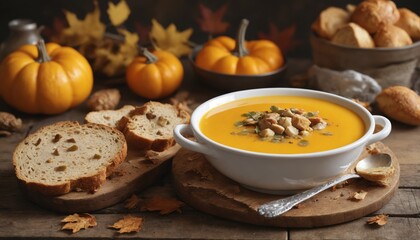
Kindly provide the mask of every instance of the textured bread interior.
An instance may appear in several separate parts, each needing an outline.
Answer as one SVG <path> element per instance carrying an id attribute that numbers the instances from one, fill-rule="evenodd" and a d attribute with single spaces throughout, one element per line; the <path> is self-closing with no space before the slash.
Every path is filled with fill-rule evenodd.
<path id="1" fill-rule="evenodd" d="M 135 134 L 144 138 L 153 140 L 156 139 L 168 139 L 173 138 L 173 130 L 177 124 L 185 123 L 188 120 L 182 117 L 178 116 L 179 114 L 178 110 L 174 106 L 167 104 L 151 103 L 146 105 L 144 114 L 133 115 L 128 123 L 127 128 L 131 130 Z"/>
<path id="2" fill-rule="evenodd" d="M 47 185 L 58 185 L 70 181 L 92 176 L 105 169 L 110 165 L 114 163 L 116 157 L 121 157 L 121 152 L 125 145 L 125 141 L 121 134 L 116 130 L 101 125 L 93 124 L 80 125 L 74 122 L 67 122 L 56 124 L 45 127 L 32 134 L 19 144 L 14 153 L 14 163 L 17 175 L 22 181 L 39 183 Z"/>
<path id="3" fill-rule="evenodd" d="M 94 111 L 87 114 L 85 118 L 85 122 L 101 124 L 116 128 L 117 126 L 118 128 L 118 121 L 124 116 L 128 116 L 129 112 L 135 109 L 135 107 L 130 105 L 126 105 L 121 108 L 116 110 L 108 110 Z"/>

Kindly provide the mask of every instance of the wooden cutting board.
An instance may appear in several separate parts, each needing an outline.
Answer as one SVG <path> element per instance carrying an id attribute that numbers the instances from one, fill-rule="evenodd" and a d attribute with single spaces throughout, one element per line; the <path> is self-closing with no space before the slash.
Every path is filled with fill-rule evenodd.
<path id="1" fill-rule="evenodd" d="M 79 192 L 71 192 L 67 194 L 53 197 L 49 196 L 45 196 L 34 191 L 29 191 L 27 188 L 21 187 L 30 200 L 44 207 L 55 211 L 67 213 L 75 213 L 90 212 L 111 206 L 129 197 L 134 193 L 142 190 L 149 186 L 160 178 L 166 173 L 168 173 L 171 165 L 171 160 L 180 148 L 179 144 L 163 152 L 138 152 L 129 150 L 125 161 L 114 170 L 107 180 L 95 193 Z"/>
<path id="2" fill-rule="evenodd" d="M 173 160 L 172 170 L 175 188 L 180 197 L 187 203 L 193 207 L 204 212 L 224 218 L 236 221 L 260 225 L 283 227 L 318 227 L 341 223 L 363 217 L 382 208 L 393 196 L 398 186 L 400 171 L 398 160 L 393 152 L 382 143 L 370 145 L 381 152 L 390 153 L 395 170 L 388 187 L 377 186 L 363 179 L 353 179 L 340 188 L 326 190 L 280 216 L 273 218 L 266 218 L 258 214 L 256 210 L 261 204 L 284 197 L 276 195 L 265 194 L 252 191 L 244 187 L 221 174 L 211 166 L 202 154 L 183 149 L 178 152 Z M 363 200 L 357 201 L 349 199 L 354 193 L 362 190 L 368 193 Z M 362 158 L 367 155 L 367 150 L 360 157 Z"/>

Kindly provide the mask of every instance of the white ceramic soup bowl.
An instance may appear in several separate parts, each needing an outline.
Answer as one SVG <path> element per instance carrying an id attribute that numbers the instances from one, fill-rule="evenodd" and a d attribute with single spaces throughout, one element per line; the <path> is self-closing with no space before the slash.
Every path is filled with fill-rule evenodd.
<path id="1" fill-rule="evenodd" d="M 295 192 L 310 188 L 324 183 L 332 178 L 342 174 L 356 161 L 365 147 L 388 136 L 391 131 L 391 122 L 383 116 L 373 115 L 362 106 L 346 98 L 329 93 L 311 90 L 292 88 L 263 88 L 233 92 L 216 97 L 205 102 L 196 108 L 192 114 L 190 124 L 177 125 L 174 130 L 174 135 L 178 144 L 187 149 L 204 154 L 205 158 L 221 173 L 244 186 L 257 191 L 278 194 L 283 194 Z M 353 111 L 363 120 L 366 130 L 362 137 L 347 145 L 330 150 L 312 153 L 292 154 L 271 154 L 248 151 L 230 147 L 217 142 L 204 135 L 200 129 L 199 125 L 202 118 L 209 110 L 229 102 L 244 98 L 275 95 L 300 96 L 322 99 L 337 104 Z M 374 133 L 375 123 L 384 126 L 380 131 Z M 196 140 L 191 140 L 185 136 L 194 136 Z"/>

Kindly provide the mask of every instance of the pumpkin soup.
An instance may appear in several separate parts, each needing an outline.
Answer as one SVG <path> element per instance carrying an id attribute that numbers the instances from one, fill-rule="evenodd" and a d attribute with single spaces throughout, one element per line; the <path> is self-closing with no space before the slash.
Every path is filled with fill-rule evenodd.
<path id="1" fill-rule="evenodd" d="M 336 104 L 319 99 L 299 96 L 263 96 L 237 100 L 214 108 L 205 114 L 200 122 L 200 128 L 204 135 L 217 142 L 232 147 L 255 152 L 285 154 L 308 153 L 330 150 L 349 144 L 362 137 L 366 130 L 362 119 L 352 111 Z"/>

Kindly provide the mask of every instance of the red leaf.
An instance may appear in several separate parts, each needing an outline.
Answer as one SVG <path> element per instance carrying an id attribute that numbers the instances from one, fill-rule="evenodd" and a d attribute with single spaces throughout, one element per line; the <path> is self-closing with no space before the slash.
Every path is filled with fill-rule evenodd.
<path id="1" fill-rule="evenodd" d="M 279 46 L 283 52 L 287 52 L 293 49 L 297 46 L 301 44 L 301 42 L 299 41 L 294 40 L 294 36 L 296 31 L 296 24 L 293 24 L 280 31 L 277 26 L 276 26 L 272 23 L 270 23 L 269 28 L 269 33 L 267 34 L 263 32 L 259 32 L 258 34 L 259 38 L 271 40 Z"/>
<path id="2" fill-rule="evenodd" d="M 212 10 L 205 6 L 200 3 L 199 5 L 199 9 L 202 18 L 198 18 L 197 21 L 202 31 L 207 32 L 211 34 L 220 34 L 226 32 L 227 28 L 229 27 L 229 23 L 223 22 L 223 17 L 225 14 L 228 8 L 228 4 L 227 3 L 225 4 L 217 10 L 213 12 Z"/>

